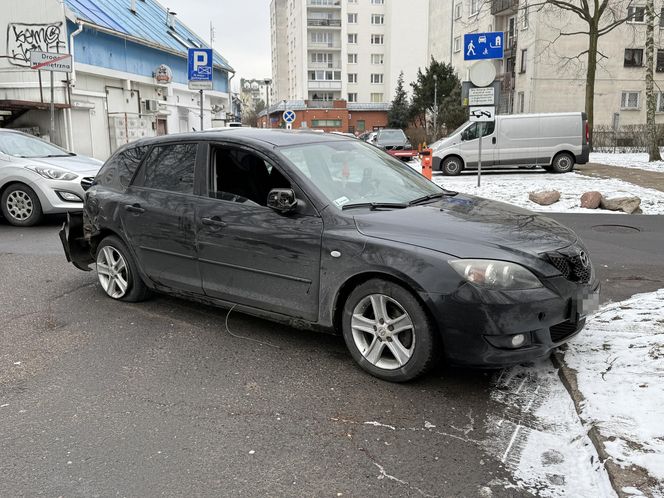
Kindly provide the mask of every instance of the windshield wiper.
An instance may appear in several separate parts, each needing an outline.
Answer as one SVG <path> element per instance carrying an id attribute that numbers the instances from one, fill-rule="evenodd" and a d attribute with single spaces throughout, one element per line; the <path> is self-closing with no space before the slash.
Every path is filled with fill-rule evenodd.
<path id="1" fill-rule="evenodd" d="M 77 154 L 69 152 L 68 153 L 62 154 L 50 154 L 43 156 L 37 156 L 39 157 L 48 158 L 59 157 L 63 157 L 74 156 Z"/>
<path id="2" fill-rule="evenodd" d="M 410 204 L 402 203 L 378 202 L 366 202 L 360 203 L 346 204 L 342 206 L 342 210 L 364 207 L 369 207 L 370 210 L 383 209 L 400 209 L 407 208 Z"/>
<path id="3" fill-rule="evenodd" d="M 439 198 L 446 196 L 456 196 L 459 192 L 454 191 L 445 190 L 442 192 L 431 194 L 417 198 L 409 202 L 408 205 L 410 206 L 422 203 L 431 200 Z"/>

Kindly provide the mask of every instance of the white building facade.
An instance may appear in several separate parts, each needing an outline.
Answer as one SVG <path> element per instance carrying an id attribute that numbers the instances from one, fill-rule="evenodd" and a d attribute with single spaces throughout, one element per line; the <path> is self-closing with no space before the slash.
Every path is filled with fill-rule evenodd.
<path id="1" fill-rule="evenodd" d="M 399 74 L 403 71 L 407 91 L 408 83 L 415 80 L 418 68 L 424 68 L 428 63 L 427 57 L 429 0 L 281 0 L 271 0 L 272 69 L 273 77 L 271 101 L 294 100 L 323 101 L 346 100 L 350 103 L 388 104 L 393 98 Z"/>
<path id="2" fill-rule="evenodd" d="M 577 56 L 588 48 L 588 35 L 563 36 L 559 34 L 587 31 L 587 25 L 574 14 L 557 9 L 528 9 L 528 0 L 450 0 L 430 2 L 430 25 L 438 27 L 429 31 L 429 54 L 439 60 L 452 63 L 461 79 L 466 81 L 470 62 L 464 61 L 463 35 L 468 32 L 501 31 L 505 33 L 505 57 L 495 62 L 502 89 L 498 112 L 507 113 L 525 113 L 575 111 L 585 111 L 586 55 Z M 596 76 L 594 106 L 596 126 L 619 127 L 644 124 L 646 119 L 645 90 L 645 0 L 614 0 L 612 7 L 616 8 L 618 18 L 633 14 L 633 19 L 600 38 L 598 49 L 604 57 L 600 57 Z M 659 16 L 664 3 L 660 0 L 654 0 L 657 15 L 655 33 L 655 88 L 659 89 L 657 99 L 657 122 L 664 121 L 664 52 L 664 18 Z"/>

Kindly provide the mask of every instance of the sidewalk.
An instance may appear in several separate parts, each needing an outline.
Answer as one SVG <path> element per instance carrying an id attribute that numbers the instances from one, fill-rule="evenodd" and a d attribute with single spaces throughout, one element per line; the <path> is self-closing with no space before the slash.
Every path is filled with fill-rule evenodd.
<path id="1" fill-rule="evenodd" d="M 584 165 L 577 165 L 574 170 L 582 175 L 591 177 L 604 178 L 615 178 L 646 188 L 650 188 L 664 192 L 664 173 L 643 170 L 634 168 L 630 168 L 593 163 L 588 163 Z"/>

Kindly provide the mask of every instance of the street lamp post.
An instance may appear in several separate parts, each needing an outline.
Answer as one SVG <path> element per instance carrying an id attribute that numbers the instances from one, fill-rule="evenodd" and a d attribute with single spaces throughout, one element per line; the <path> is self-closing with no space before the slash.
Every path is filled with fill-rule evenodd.
<path id="1" fill-rule="evenodd" d="M 437 101 L 437 84 L 438 78 L 436 74 L 433 75 L 434 83 L 434 141 L 437 137 L 437 116 L 438 112 Z"/>
<path id="2" fill-rule="evenodd" d="M 269 87 L 272 81 L 271 79 L 267 78 L 264 81 L 264 82 L 266 86 L 266 109 L 267 127 L 271 129 L 271 122 L 269 109 L 270 105 L 269 100 Z"/>

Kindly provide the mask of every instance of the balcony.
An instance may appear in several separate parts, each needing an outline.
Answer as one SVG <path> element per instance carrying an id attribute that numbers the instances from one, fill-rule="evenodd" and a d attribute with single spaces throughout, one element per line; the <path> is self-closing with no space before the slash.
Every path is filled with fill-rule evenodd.
<path id="1" fill-rule="evenodd" d="M 334 70 L 339 71 L 341 70 L 341 66 L 339 62 L 310 62 L 307 66 L 308 70 Z"/>
<path id="2" fill-rule="evenodd" d="M 328 19 L 308 18 L 307 21 L 307 25 L 313 27 L 320 27 L 341 28 L 341 19 Z"/>
<path id="3" fill-rule="evenodd" d="M 491 5 L 491 15 L 499 15 L 509 13 L 515 13 L 518 7 L 519 1 L 517 0 L 492 0 Z"/>
<path id="4" fill-rule="evenodd" d="M 317 49 L 315 50 L 323 49 L 327 50 L 331 49 L 336 50 L 341 50 L 341 45 L 339 41 L 321 42 L 316 42 L 308 41 L 308 49 Z"/>
<path id="5" fill-rule="evenodd" d="M 308 88 L 310 91 L 315 90 L 341 90 L 342 86 L 342 82 L 338 80 L 308 80 Z"/>
<path id="6" fill-rule="evenodd" d="M 320 8 L 326 8 L 341 9 L 341 0 L 307 0 L 307 7 Z"/>

